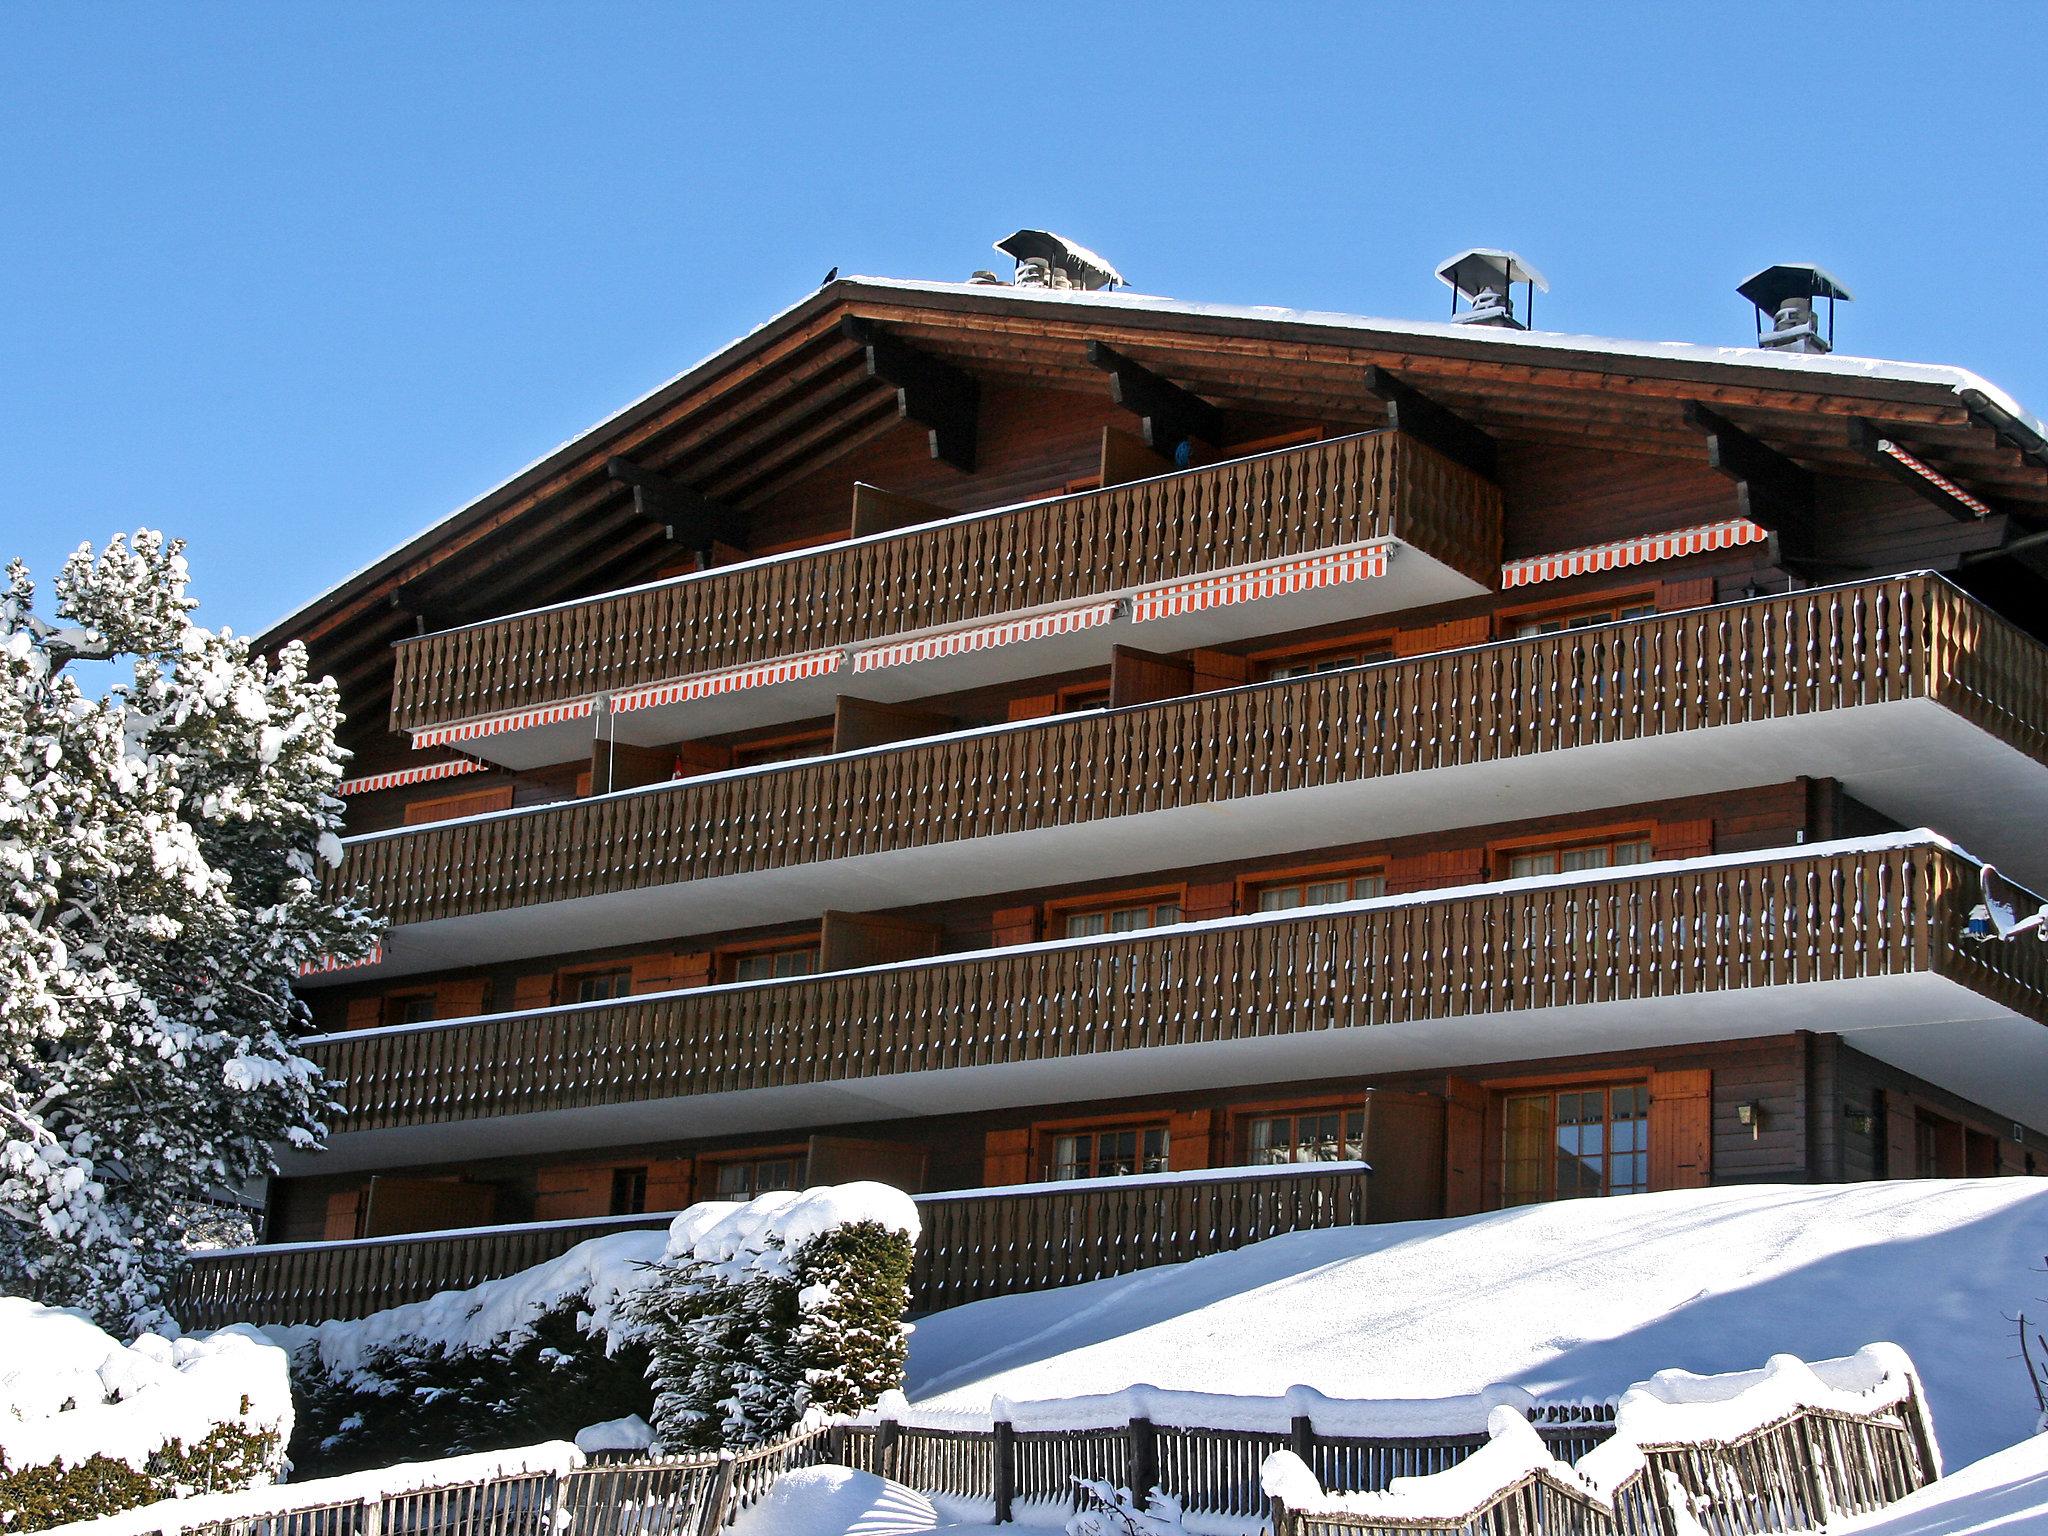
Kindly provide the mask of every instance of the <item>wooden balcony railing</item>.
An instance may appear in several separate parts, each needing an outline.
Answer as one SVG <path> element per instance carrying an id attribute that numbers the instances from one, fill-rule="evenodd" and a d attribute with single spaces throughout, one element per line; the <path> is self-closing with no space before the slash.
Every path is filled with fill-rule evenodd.
<path id="1" fill-rule="evenodd" d="M 1491 587 L 1499 578 L 1500 496 L 1497 488 L 1400 433 L 1378 431 L 824 548 L 789 558 L 747 564 L 420 637 L 397 646 L 392 711 L 394 729 L 417 729 L 816 650 L 855 644 L 1379 538 L 1397 538 Z"/>
<path id="2" fill-rule="evenodd" d="M 2039 760 L 2048 762 L 2048 655 L 2037 642 L 1938 578 L 1913 576 L 1796 593 L 1384 663 L 1346 671 L 725 776 L 351 840 L 333 886 L 356 886 L 395 926 L 1400 774 L 1918 697 L 1933 698 Z"/>
<path id="3" fill-rule="evenodd" d="M 923 1229 L 912 1277 L 912 1309 L 923 1313 L 995 1295 L 1066 1285 L 1232 1249 L 1291 1231 L 1362 1223 L 1368 1219 L 1369 1173 L 1353 1164 L 1217 1171 L 1212 1175 L 1156 1177 L 917 1197 Z M 216 1328 L 233 1322 L 288 1323 L 355 1317 L 517 1272 L 606 1233 L 667 1225 L 664 1216 L 556 1223 L 336 1243 L 290 1244 L 197 1255 L 183 1272 L 171 1309 L 187 1329 Z"/>
<path id="4" fill-rule="evenodd" d="M 324 1036 L 305 1044 L 344 1106 L 334 1129 L 347 1132 L 1085 1055 L 1139 1048 L 1912 972 L 1946 972 L 2021 1011 L 2042 1017 L 2045 967 L 2034 945 L 1959 947 L 1958 934 L 1977 884 L 1976 867 L 1935 843 L 1819 846 L 1729 862 L 1561 879 L 1543 887 L 1474 888 L 1315 914 L 1189 925 L 1099 942 L 1034 945 L 759 985 L 717 986 L 575 1007 Z"/>

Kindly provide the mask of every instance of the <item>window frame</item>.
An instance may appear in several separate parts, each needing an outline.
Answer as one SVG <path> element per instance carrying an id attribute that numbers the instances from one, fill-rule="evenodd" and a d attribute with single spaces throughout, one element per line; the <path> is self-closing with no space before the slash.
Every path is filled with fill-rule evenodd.
<path id="1" fill-rule="evenodd" d="M 741 981 L 737 971 L 744 961 L 758 955 L 808 951 L 812 957 L 812 968 L 804 976 L 818 975 L 821 958 L 822 931 L 813 928 L 807 934 L 787 935 L 720 946 L 713 953 L 713 974 L 718 984 L 731 984 Z M 756 979 L 752 984 L 760 984 L 764 980 L 799 980 L 805 977 Z"/>
<path id="2" fill-rule="evenodd" d="M 736 1198 L 719 1193 L 720 1177 L 726 1168 L 750 1163 L 758 1169 L 761 1164 L 787 1160 L 800 1169 L 793 1182 L 800 1191 L 808 1181 L 809 1143 L 786 1143 L 736 1149 L 700 1155 L 697 1161 L 696 1191 L 699 1199 Z M 753 1198 L 762 1192 L 757 1183 L 754 1193 L 743 1198 Z"/>
<path id="3" fill-rule="evenodd" d="M 554 974 L 553 994 L 558 1004 L 595 1006 L 633 996 L 633 971 L 630 962 L 612 964 L 579 966 L 561 969 Z M 601 977 L 617 977 L 622 987 L 602 998 L 586 998 L 574 995 L 582 982 Z"/>
<path id="4" fill-rule="evenodd" d="M 379 1021 L 382 1026 L 389 1027 L 431 1022 L 438 1018 L 438 995 L 436 989 L 407 990 L 383 995 L 380 999 Z M 424 1003 L 425 1013 L 416 1018 L 406 1016 L 408 1004 Z"/>
<path id="5" fill-rule="evenodd" d="M 1358 658 L 1325 670 L 1335 671 L 1394 659 L 1397 630 L 1385 625 L 1250 650 L 1244 655 L 1254 675 L 1252 681 L 1262 683 L 1305 680 L 1301 678 L 1284 679 L 1273 676 L 1276 668 L 1283 665 L 1311 663 L 1342 653 L 1355 651 L 1360 653 Z"/>
<path id="6" fill-rule="evenodd" d="M 1639 1122 L 1642 1127 L 1642 1147 L 1626 1155 L 1643 1157 L 1643 1181 L 1640 1188 L 1629 1187 L 1623 1193 L 1646 1193 L 1655 1191 L 1655 1166 L 1650 1134 L 1654 1106 L 1653 1071 L 1646 1068 L 1640 1072 L 1590 1071 L 1488 1080 L 1483 1086 L 1490 1097 L 1488 1140 L 1495 1185 L 1490 1203 L 1493 1209 L 1516 1209 L 1522 1206 L 1559 1203 L 1564 1198 L 1613 1198 L 1612 1171 L 1613 1094 L 1619 1089 L 1641 1092 L 1643 1112 Z M 1555 1103 L 1561 1094 L 1603 1093 L 1603 1188 L 1598 1196 L 1559 1196 L 1556 1192 L 1557 1119 Z M 1545 1193 L 1534 1199 L 1510 1202 L 1509 1103 L 1514 1099 L 1540 1097 L 1548 1101 L 1547 1137 L 1542 1165 Z"/>
<path id="7" fill-rule="evenodd" d="M 1513 858 L 1548 852 L 1558 855 L 1601 846 L 1611 847 L 1624 843 L 1641 842 L 1649 846 L 1649 858 L 1640 862 L 1655 862 L 1659 822 L 1650 821 L 1617 823 L 1591 828 L 1490 840 L 1485 846 L 1485 866 L 1490 882 L 1517 878 L 1546 878 L 1542 876 L 1514 876 L 1506 873 Z M 1635 866 L 1610 864 L 1608 869 L 1623 869 Z M 1550 871 L 1553 877 L 1565 871 Z"/>
<path id="8" fill-rule="evenodd" d="M 1187 885 L 1181 883 L 1094 895 L 1056 898 L 1045 902 L 1043 908 L 1043 931 L 1048 939 L 1132 937 L 1145 932 L 1155 932 L 1187 922 Z M 1154 923 L 1143 929 L 1128 930 L 1120 934 L 1107 930 L 1101 935 L 1073 935 L 1065 931 L 1070 918 L 1101 913 L 1106 915 L 1142 907 L 1158 908 L 1167 905 L 1175 906 L 1182 915 L 1172 924 Z"/>
<path id="9" fill-rule="evenodd" d="M 1276 915 L 1289 909 L 1267 912 L 1257 905 L 1258 896 L 1264 891 L 1278 886 L 1297 885 L 1304 887 L 1341 878 L 1354 882 L 1363 878 L 1378 878 L 1384 887 L 1389 878 L 1388 861 L 1380 856 L 1364 860 L 1340 860 L 1300 866 L 1293 866 L 1236 877 L 1232 910 L 1240 915 Z M 1345 900 L 1375 899 L 1353 896 Z"/>
<path id="10" fill-rule="evenodd" d="M 1335 1112 L 1341 1115 L 1356 1112 L 1361 1115 L 1360 1158 L 1364 1159 L 1364 1149 L 1371 1130 L 1371 1090 L 1365 1090 L 1356 1094 L 1320 1095 L 1304 1098 L 1277 1099 L 1230 1106 L 1226 1112 L 1225 1145 L 1234 1166 L 1313 1166 L 1309 1164 L 1264 1165 L 1251 1162 L 1251 1125 L 1256 1121 L 1274 1119 L 1284 1115 L 1298 1119 L 1302 1116 Z"/>
<path id="11" fill-rule="evenodd" d="M 1555 618 L 1561 621 L 1557 630 L 1547 632 L 1550 636 L 1574 628 L 1591 628 L 1603 623 L 1623 622 L 1623 609 L 1648 608 L 1648 613 L 1626 615 L 1630 618 L 1651 617 L 1658 612 L 1658 587 L 1652 584 L 1528 603 L 1497 609 L 1494 614 L 1496 640 L 1543 639 L 1548 634 L 1523 635 L 1517 632 L 1523 625 Z M 1583 625 L 1574 625 L 1570 621 L 1597 613 L 1604 614 Z"/>

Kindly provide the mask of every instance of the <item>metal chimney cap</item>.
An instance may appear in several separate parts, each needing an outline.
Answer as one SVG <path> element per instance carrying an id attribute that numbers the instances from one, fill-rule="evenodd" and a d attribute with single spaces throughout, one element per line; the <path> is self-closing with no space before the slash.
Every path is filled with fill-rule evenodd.
<path id="1" fill-rule="evenodd" d="M 1760 310 L 1773 314 L 1790 298 L 1823 298 L 1842 301 L 1853 301 L 1853 295 L 1826 269 L 1812 263 L 1782 263 L 1769 266 L 1752 275 L 1739 285 L 1736 291 Z"/>
<path id="2" fill-rule="evenodd" d="M 995 244 L 994 248 L 1021 263 L 1036 258 L 1064 271 L 1084 290 L 1128 285 L 1122 275 L 1108 261 L 1086 247 L 1046 230 L 1021 229 Z"/>
<path id="3" fill-rule="evenodd" d="M 1511 251 L 1489 248 L 1472 248 L 1450 257 L 1434 270 L 1438 279 L 1458 292 L 1470 296 L 1486 290 L 1502 291 L 1512 283 L 1530 283 L 1535 289 L 1548 293 L 1550 287 L 1542 274 Z"/>

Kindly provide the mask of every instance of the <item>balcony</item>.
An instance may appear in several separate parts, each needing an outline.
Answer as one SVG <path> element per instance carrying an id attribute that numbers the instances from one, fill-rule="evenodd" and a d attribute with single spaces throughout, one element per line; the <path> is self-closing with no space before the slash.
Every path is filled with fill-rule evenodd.
<path id="1" fill-rule="evenodd" d="M 1798 592 L 1104 712 L 1098 711 L 652 786 L 597 798 L 350 839 L 335 885 L 355 885 L 395 925 L 381 965 L 314 981 L 393 975 L 900 904 L 907 889 L 933 901 L 1184 865 L 1327 846 L 1358 826 L 1389 837 L 1826 775 L 1901 825 L 1933 824 L 2032 884 L 2048 877 L 2048 657 L 2038 643 L 1937 577 L 1913 576 Z"/>
<path id="2" fill-rule="evenodd" d="M 1144 625 L 1145 642 L 1171 649 L 1257 632 L 1246 624 L 1297 626 L 1433 603 L 1492 589 L 1499 579 L 1500 495 L 1494 487 L 1398 432 L 1364 434 L 986 513 L 973 513 L 427 635 L 396 646 L 392 727 L 416 733 L 518 716 L 757 664 L 811 657 L 774 688 L 713 689 L 611 717 L 618 740 L 648 745 L 831 710 L 838 650 L 1135 596 L 1150 588 L 1294 557 L 1394 541 L 1397 556 L 1384 578 L 1286 594 L 1257 604 L 1166 615 Z M 944 654 L 863 674 L 859 692 L 885 701 L 1090 665 L 1108 659 L 1106 629 L 1058 629 L 1035 643 Z M 524 719 L 517 731 L 483 731 L 467 748 L 515 768 L 563 761 L 588 753 L 592 730 L 586 707 L 575 719 Z"/>
<path id="3" fill-rule="evenodd" d="M 344 1105 L 327 1153 L 284 1155 L 285 1171 L 334 1173 L 407 1163 L 739 1133 L 1188 1089 L 1425 1069 L 1820 1029 L 2020 1120 L 2048 1121 L 2048 955 L 2039 944 L 1984 944 L 1959 937 L 1978 888 L 1978 867 L 1930 834 L 1920 833 L 1393 896 L 1277 916 L 1227 918 L 1109 939 L 1064 940 L 777 982 L 732 984 L 522 1013 L 330 1035 L 304 1043 Z"/>
<path id="4" fill-rule="evenodd" d="M 912 1276 L 913 1310 L 932 1311 L 995 1295 L 1067 1285 L 1224 1251 L 1297 1230 L 1359 1224 L 1371 1219 L 1369 1171 L 1356 1163 L 1234 1170 L 918 1196 L 922 1233 Z M 562 1254 L 576 1244 L 608 1233 L 667 1225 L 668 1215 L 559 1222 L 327 1243 L 281 1244 L 193 1256 L 181 1277 L 171 1309 L 187 1329 L 214 1329 L 235 1322 L 282 1324 L 357 1317 L 516 1272 Z"/>

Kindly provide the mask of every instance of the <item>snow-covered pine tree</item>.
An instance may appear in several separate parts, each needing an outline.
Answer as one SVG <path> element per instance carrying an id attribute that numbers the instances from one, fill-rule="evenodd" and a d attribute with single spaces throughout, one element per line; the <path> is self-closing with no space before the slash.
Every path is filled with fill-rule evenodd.
<path id="1" fill-rule="evenodd" d="M 291 986 L 303 962 L 364 956 L 376 938 L 371 914 L 321 895 L 318 865 L 339 860 L 337 696 L 331 680 L 312 680 L 297 645 L 269 663 L 243 638 L 193 626 L 182 547 L 141 531 L 98 552 L 82 546 L 57 575 L 50 618 L 37 615 L 29 572 L 16 560 L 0 590 L 0 1289 L 84 1309 L 116 1331 L 158 1324 L 191 1211 L 270 1169 L 269 1143 L 317 1144 L 326 1103 L 315 1069 L 291 1048 L 307 1017 Z M 98 697 L 80 683 L 78 663 L 112 662 L 119 680 Z"/>

